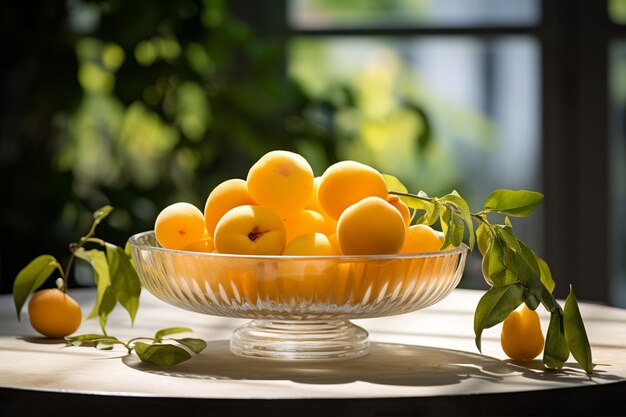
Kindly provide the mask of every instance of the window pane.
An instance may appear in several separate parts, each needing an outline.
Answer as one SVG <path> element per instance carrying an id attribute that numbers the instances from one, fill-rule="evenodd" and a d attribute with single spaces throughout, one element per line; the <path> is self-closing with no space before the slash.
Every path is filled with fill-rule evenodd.
<path id="1" fill-rule="evenodd" d="M 442 195 L 456 189 L 476 208 L 481 206 L 486 195 L 495 188 L 519 188 L 540 190 L 539 63 L 537 43 L 530 37 L 517 36 L 486 40 L 468 37 L 448 38 L 433 37 L 408 39 L 386 38 L 296 38 L 290 45 L 290 74 L 303 85 L 310 95 L 332 100 L 337 91 L 350 90 L 355 103 L 337 109 L 332 125 L 346 133 L 347 139 L 338 144 L 341 158 L 359 160 L 399 177 L 413 191 L 423 190 L 432 195 Z M 407 103 L 421 106 L 429 117 L 434 135 L 430 145 L 422 152 L 415 144 L 422 126 L 407 109 Z M 541 212 L 530 218 L 515 223 L 522 238 L 541 252 Z M 470 263 L 467 270 L 480 276 L 479 265 Z"/>
<path id="2" fill-rule="evenodd" d="M 626 24 L 626 0 L 608 0 L 608 8 L 609 16 L 614 23 L 621 24 Z"/>
<path id="3" fill-rule="evenodd" d="M 622 307 L 626 307 L 626 248 L 626 221 L 624 215 L 626 211 L 626 40 L 612 43 L 610 51 L 610 97 L 611 101 L 610 114 L 610 136 L 609 149 L 611 204 L 610 238 L 611 274 L 612 280 L 609 292 L 611 299 L 611 304 Z"/>
<path id="4" fill-rule="evenodd" d="M 427 0 L 351 1 L 321 0 L 289 0 L 289 20 L 292 27 L 306 29 L 317 29 L 341 27 L 412 26 L 508 26 L 532 25 L 538 23 L 540 14 L 539 0 Z"/>

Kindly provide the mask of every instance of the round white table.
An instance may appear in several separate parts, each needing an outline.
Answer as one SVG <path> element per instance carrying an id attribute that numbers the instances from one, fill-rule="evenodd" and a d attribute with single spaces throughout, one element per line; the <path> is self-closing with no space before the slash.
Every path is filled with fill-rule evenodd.
<path id="1" fill-rule="evenodd" d="M 283 362 L 237 357 L 228 350 L 231 332 L 247 320 L 202 315 L 170 306 L 143 290 L 135 326 L 131 327 L 127 314 L 119 306 L 109 319 L 108 333 L 121 339 L 151 335 L 158 329 L 173 326 L 188 326 L 209 343 L 205 350 L 188 361 L 172 367 L 160 367 L 144 364 L 121 348 L 101 352 L 92 347 L 68 346 L 62 341 L 42 338 L 29 326 L 26 308 L 18 323 L 10 294 L 0 296 L 0 416 L 25 415 L 73 415 L 79 412 L 91 415 L 180 415 L 243 415 L 275 415 L 292 412 L 299 416 L 324 414 L 385 415 L 540 415 L 623 414 L 626 406 L 622 406 L 626 392 L 626 310 L 582 303 L 581 310 L 592 346 L 596 367 L 592 376 L 587 376 L 571 358 L 561 371 L 544 370 L 540 360 L 527 363 L 516 363 L 506 358 L 499 345 L 499 326 L 486 330 L 483 336 L 483 355 L 474 346 L 473 311 L 482 292 L 458 289 L 435 306 L 406 315 L 353 321 L 370 332 L 371 352 L 362 358 L 322 362 Z M 86 311 L 90 311 L 95 295 L 94 290 L 70 290 Z M 95 319 L 84 321 L 77 333 L 100 332 Z M 543 330 L 547 328 L 547 314 L 540 308 Z"/>

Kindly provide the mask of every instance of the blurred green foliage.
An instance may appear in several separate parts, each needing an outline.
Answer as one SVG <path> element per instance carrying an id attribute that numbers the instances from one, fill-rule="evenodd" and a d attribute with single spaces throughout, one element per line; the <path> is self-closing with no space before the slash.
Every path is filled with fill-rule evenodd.
<path id="1" fill-rule="evenodd" d="M 319 175 L 326 166 L 350 153 L 341 151 L 357 138 L 388 127 L 380 125 L 379 110 L 357 104 L 365 91 L 355 84 L 336 85 L 330 95 L 316 96 L 305 91 L 286 75 L 284 40 L 271 40 L 256 36 L 248 25 L 228 12 L 227 3 L 218 0 L 126 1 L 69 0 L 45 2 L 35 7 L 28 2 L 2 5 L 3 37 L 14 45 L 2 78 L 3 107 L 0 152 L 2 211 L 0 215 L 0 290 L 9 292 L 15 275 L 35 254 L 50 253 L 59 256 L 67 253 L 67 242 L 75 241 L 91 220 L 91 210 L 108 203 L 116 208 L 100 232 L 103 238 L 121 245 L 134 232 L 151 229 L 158 210 L 175 201 L 187 201 L 202 207 L 210 190 L 221 181 L 234 177 L 244 177 L 251 163 L 270 149 L 294 149 L 309 159 Z M 405 148 L 406 152 L 425 148 L 429 138 L 427 115 L 416 103 L 407 101 L 393 107 L 391 127 L 412 126 Z M 340 120 L 354 116 L 364 116 L 372 124 L 350 132 Z"/>

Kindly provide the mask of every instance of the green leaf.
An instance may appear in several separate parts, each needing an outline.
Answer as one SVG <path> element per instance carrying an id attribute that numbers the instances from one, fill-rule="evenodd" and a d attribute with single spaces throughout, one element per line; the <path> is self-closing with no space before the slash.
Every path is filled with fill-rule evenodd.
<path id="1" fill-rule="evenodd" d="M 113 211 L 113 207 L 109 205 L 106 205 L 96 210 L 93 215 L 94 219 L 94 225 L 93 223 L 92 230 Z"/>
<path id="2" fill-rule="evenodd" d="M 75 346 L 86 345 L 92 345 L 94 341 L 100 339 L 107 338 L 107 336 L 100 334 L 81 334 L 83 335 L 71 336 L 66 336 L 65 339 L 67 342 Z"/>
<path id="3" fill-rule="evenodd" d="M 171 339 L 185 346 L 191 350 L 195 353 L 198 354 L 207 347 L 207 343 L 204 340 L 195 338 L 185 338 L 181 339 Z"/>
<path id="4" fill-rule="evenodd" d="M 462 218 L 459 214 L 453 211 L 451 216 L 451 220 L 449 224 L 449 229 L 448 229 L 451 233 L 451 243 L 454 247 L 458 247 L 463 241 L 465 226 L 464 220 Z M 440 249 L 444 249 L 448 246 L 444 244 Z"/>
<path id="5" fill-rule="evenodd" d="M 127 347 L 125 343 L 116 338 L 112 337 L 105 337 L 95 341 L 96 343 L 96 349 L 101 350 L 110 350 L 117 344 Z"/>
<path id="6" fill-rule="evenodd" d="M 82 248 L 75 250 L 75 256 L 89 263 L 94 268 L 94 277 L 97 287 L 96 303 L 87 318 L 91 318 L 99 316 L 101 328 L 104 330 L 108 314 L 114 309 L 116 302 L 116 298 L 111 286 L 111 278 L 107 259 L 104 252 L 95 249 L 87 251 Z"/>
<path id="7" fill-rule="evenodd" d="M 171 328 L 167 328 L 159 330 L 155 333 L 154 339 L 158 341 L 159 341 L 165 336 L 167 336 L 173 334 L 184 333 L 188 332 L 192 332 L 194 331 L 190 328 L 186 327 L 169 327 Z"/>
<path id="8" fill-rule="evenodd" d="M 408 193 L 408 189 L 407 188 L 399 179 L 394 176 L 387 174 L 382 174 L 383 178 L 384 179 L 386 184 L 389 191 L 394 191 L 404 193 Z"/>
<path id="9" fill-rule="evenodd" d="M 160 366 L 171 366 L 185 361 L 191 358 L 191 354 L 182 348 L 171 344 L 148 344 L 141 342 L 137 342 L 134 346 L 135 351 L 140 359 L 144 362 Z"/>
<path id="10" fill-rule="evenodd" d="M 469 206 L 465 200 L 460 196 L 455 189 L 453 192 L 437 200 L 444 201 L 452 205 L 456 210 L 455 212 L 453 209 L 454 214 L 461 218 L 465 224 L 469 233 L 469 246 L 471 251 L 475 245 L 474 227 Z"/>
<path id="11" fill-rule="evenodd" d="M 550 269 L 546 261 L 533 252 L 535 258 L 539 266 L 540 272 L 540 279 L 544 286 L 551 292 L 554 290 L 555 286 Z"/>
<path id="12" fill-rule="evenodd" d="M 551 315 L 544 348 L 543 363 L 549 368 L 556 369 L 560 369 L 569 357 L 570 352 L 567 343 L 565 336 L 563 316 L 560 308 L 554 310 Z"/>
<path id="13" fill-rule="evenodd" d="M 512 224 L 510 220 L 509 216 L 505 216 L 504 221 L 505 225 L 511 228 L 512 228 Z"/>
<path id="14" fill-rule="evenodd" d="M 437 203 L 432 203 L 424 202 L 422 210 L 424 210 L 424 214 L 416 221 L 416 224 L 424 224 L 430 226 L 435 223 L 440 216 L 440 205 Z"/>
<path id="15" fill-rule="evenodd" d="M 503 285 L 505 277 L 506 269 L 504 262 L 504 247 L 499 239 L 494 239 L 488 251 L 488 275 L 496 285 Z"/>
<path id="16" fill-rule="evenodd" d="M 519 281 L 526 287 L 531 288 L 540 287 L 541 285 L 538 276 L 533 271 L 522 256 L 505 243 L 504 248 L 504 263 L 506 266 L 507 274 L 512 276 L 512 281 Z"/>
<path id="17" fill-rule="evenodd" d="M 575 295 L 574 290 L 570 287 L 570 292 L 566 300 L 564 310 L 564 322 L 565 338 L 571 353 L 587 374 L 591 374 L 594 366 L 592 359 L 591 349 Z"/>
<path id="18" fill-rule="evenodd" d="M 478 247 L 481 254 L 485 257 L 488 252 L 490 246 L 493 241 L 493 235 L 489 227 L 485 224 L 481 223 L 479 227 L 476 230 L 476 235 Z"/>
<path id="19" fill-rule="evenodd" d="M 551 313 L 553 313 L 557 310 L 561 310 L 561 308 L 549 290 L 545 286 L 541 288 L 541 302 L 545 309 Z"/>
<path id="20" fill-rule="evenodd" d="M 104 333 L 106 333 L 106 329 L 105 331 L 108 316 L 113 310 L 117 302 L 115 295 L 111 286 L 109 286 L 106 290 L 99 306 L 98 311 L 99 323 L 101 328 Z"/>
<path id="21" fill-rule="evenodd" d="M 115 299 L 128 311 L 131 320 L 131 324 L 133 324 L 139 304 L 139 299 L 141 291 L 141 286 L 139 278 L 135 269 L 131 263 L 130 259 L 124 250 L 120 247 L 107 243 L 106 246 L 106 251 L 113 292 Z"/>
<path id="22" fill-rule="evenodd" d="M 509 247 L 516 252 L 521 253 L 521 248 L 519 242 L 510 226 L 504 226 L 498 225 L 496 228 L 496 233 L 503 241 Z"/>
<path id="23" fill-rule="evenodd" d="M 531 249 L 521 241 L 519 239 L 518 242 L 521 250 L 520 252 L 526 262 L 537 276 L 539 277 L 542 284 L 547 288 L 550 293 L 554 290 L 555 286 L 550 269 L 547 263 Z"/>
<path id="24" fill-rule="evenodd" d="M 513 216 L 521 217 L 525 217 L 531 214 L 544 197 L 541 193 L 524 190 L 513 190 L 499 189 L 491 193 L 486 199 L 484 203 L 484 207 L 485 211 L 491 211 Z"/>
<path id="25" fill-rule="evenodd" d="M 447 206 L 443 205 L 441 207 L 439 218 L 441 228 L 444 235 L 444 241 L 441 247 L 441 249 L 451 244 L 453 232 L 449 230 L 450 228 L 450 224 L 452 216 L 451 210 Z"/>
<path id="26" fill-rule="evenodd" d="M 479 351 L 481 351 L 481 336 L 484 329 L 489 328 L 501 322 L 523 302 L 523 287 L 519 282 L 505 286 L 495 286 L 489 289 L 481 298 L 476 308 L 474 319 L 475 342 Z"/>
<path id="27" fill-rule="evenodd" d="M 540 301 L 538 297 L 532 293 L 528 294 L 525 293 L 525 301 L 524 301 L 527 307 L 531 310 L 535 311 L 539 305 Z"/>
<path id="28" fill-rule="evenodd" d="M 50 255 L 41 255 L 34 259 L 18 273 L 13 285 L 13 297 L 18 319 L 18 322 L 21 318 L 21 310 L 29 294 L 39 288 L 49 277 L 58 265 L 58 263 L 54 257 Z"/>
<path id="29" fill-rule="evenodd" d="M 414 210 L 425 210 L 428 205 L 432 204 L 432 202 L 423 199 L 432 200 L 427 195 L 427 194 L 420 190 L 416 196 L 414 195 L 399 196 L 404 203 L 410 208 Z"/>

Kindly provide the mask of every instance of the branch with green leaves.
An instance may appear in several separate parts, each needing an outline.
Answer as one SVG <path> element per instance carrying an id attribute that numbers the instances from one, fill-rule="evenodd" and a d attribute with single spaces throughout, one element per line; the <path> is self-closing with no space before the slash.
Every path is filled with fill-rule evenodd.
<path id="1" fill-rule="evenodd" d="M 443 248 L 461 245 L 467 234 L 470 251 L 476 243 L 482 256 L 482 273 L 491 287 L 482 297 L 477 305 L 474 317 L 475 344 L 481 351 L 481 337 L 483 330 L 502 322 L 512 312 L 523 303 L 533 311 L 541 304 L 551 314 L 545 342 L 543 361 L 547 368 L 561 368 L 571 354 L 585 371 L 590 375 L 594 366 L 589 342 L 574 292 L 571 287 L 563 309 L 552 294 L 555 286 L 548 264 L 515 235 L 510 217 L 528 217 L 542 201 L 543 195 L 537 192 L 522 190 L 496 190 L 487 197 L 480 212 L 472 213 L 466 201 L 455 191 L 442 197 L 430 197 L 423 192 L 412 195 L 396 177 L 384 175 L 390 193 L 398 196 L 412 211 L 411 223 L 430 225 L 439 222 L 444 235 Z M 503 216 L 503 224 L 492 223 L 488 218 L 493 214 Z"/>
<path id="2" fill-rule="evenodd" d="M 106 336 L 106 324 L 108 316 L 119 302 L 127 311 L 133 324 L 138 307 L 141 289 L 141 285 L 128 250 L 95 237 L 96 228 L 114 209 L 110 206 L 104 206 L 93 213 L 94 220 L 88 233 L 76 242 L 69 245 L 70 255 L 65 268 L 60 264 L 54 256 L 48 254 L 37 257 L 21 270 L 14 282 L 13 291 L 14 301 L 19 321 L 23 306 L 30 293 L 34 292 L 46 282 L 55 270 L 60 274 L 55 283 L 59 289 L 66 293 L 69 275 L 76 258 L 86 261 L 94 269 L 94 280 L 97 287 L 97 293 L 95 305 L 87 318 L 99 317 L 99 323 L 102 331 Z M 86 249 L 85 246 L 96 246 L 92 249 Z"/>
<path id="3" fill-rule="evenodd" d="M 78 346 L 92 346 L 99 350 L 112 350 L 116 345 L 123 346 L 129 354 L 134 350 L 141 361 L 147 363 L 160 366 L 172 366 L 183 362 L 191 358 L 191 353 L 198 354 L 206 348 L 207 344 L 204 340 L 200 339 L 187 337 L 183 338 L 175 338 L 165 337 L 175 334 L 192 332 L 192 329 L 185 327 L 173 327 L 158 330 L 153 337 L 137 337 L 125 342 L 115 337 L 102 334 L 86 334 L 75 336 L 69 336 L 65 338 L 69 345 Z"/>

